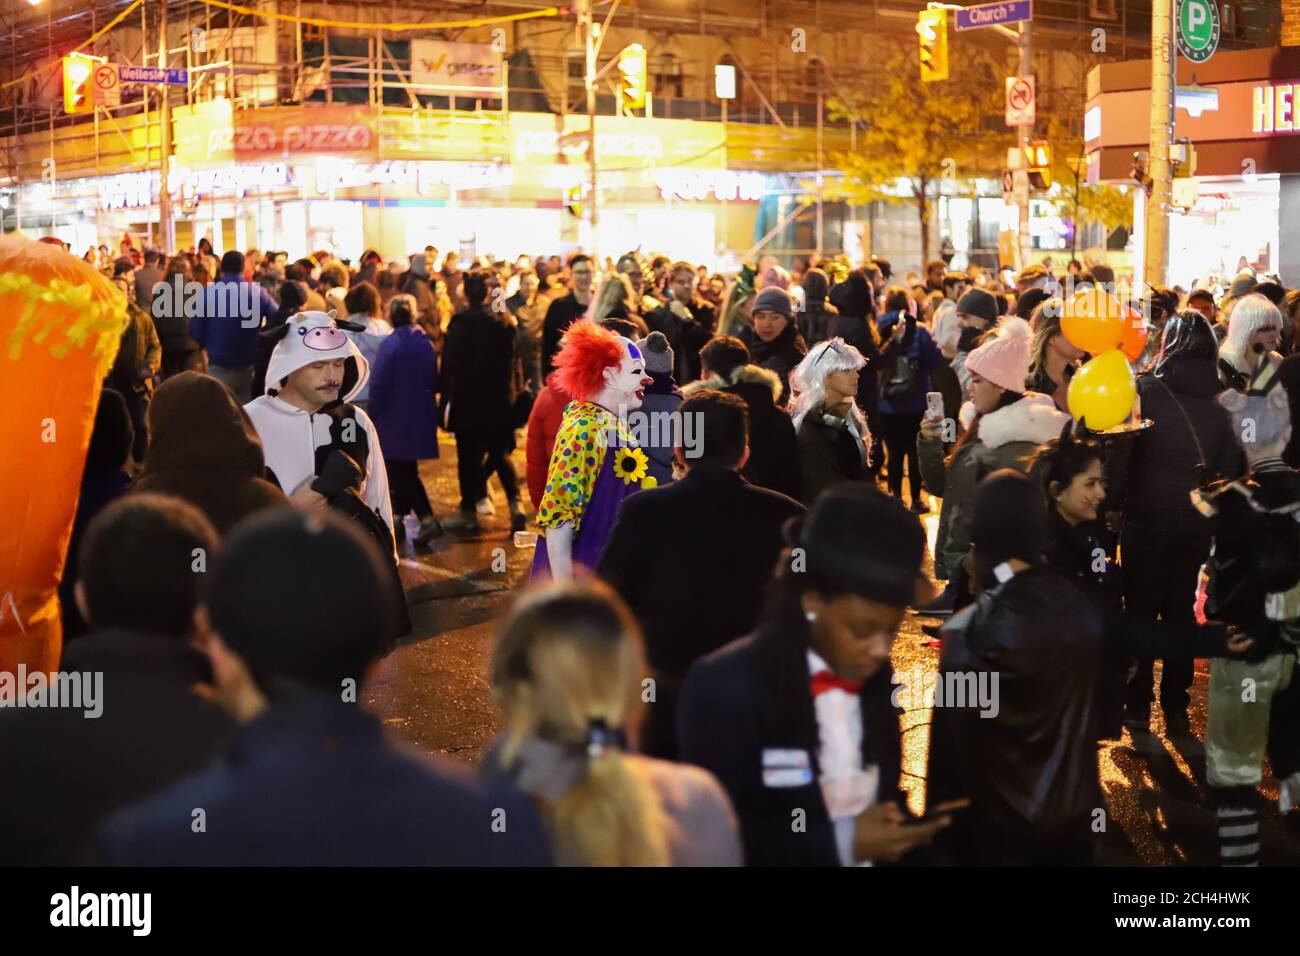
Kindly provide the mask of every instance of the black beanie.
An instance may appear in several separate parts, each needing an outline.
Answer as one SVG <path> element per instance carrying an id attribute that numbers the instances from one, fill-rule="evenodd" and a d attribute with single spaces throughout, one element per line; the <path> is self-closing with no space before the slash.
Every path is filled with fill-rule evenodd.
<path id="1" fill-rule="evenodd" d="M 242 658 L 263 692 L 301 684 L 341 692 L 343 679 L 354 678 L 359 685 L 367 667 L 381 655 L 393 630 L 391 596 L 377 548 L 354 524 L 328 513 L 277 508 L 244 520 L 226 538 L 211 573 L 207 595 L 210 622 L 225 644 Z"/>
<path id="2" fill-rule="evenodd" d="M 926 537 L 920 521 L 898 499 L 858 482 L 845 482 L 822 493 L 805 517 L 792 519 L 790 544 L 803 549 L 810 579 L 836 591 L 856 594 L 866 599 L 902 608 L 912 604 L 926 546 Z"/>
<path id="3" fill-rule="evenodd" d="M 1042 488 L 1021 472 L 1006 467 L 990 474 L 977 485 L 974 497 L 971 539 L 978 566 L 993 568 L 1013 557 L 1034 564 L 1040 563 L 1048 535 L 1046 503 Z"/>
<path id="4" fill-rule="evenodd" d="M 972 288 L 963 294 L 956 304 L 956 311 L 960 314 L 967 314 L 981 318 L 990 325 L 996 322 L 998 317 L 997 305 L 993 295 L 982 289 Z"/>
<path id="5" fill-rule="evenodd" d="M 1029 322 L 1035 307 L 1052 297 L 1046 290 L 1036 287 L 1025 290 L 1016 300 L 1015 314 Z"/>

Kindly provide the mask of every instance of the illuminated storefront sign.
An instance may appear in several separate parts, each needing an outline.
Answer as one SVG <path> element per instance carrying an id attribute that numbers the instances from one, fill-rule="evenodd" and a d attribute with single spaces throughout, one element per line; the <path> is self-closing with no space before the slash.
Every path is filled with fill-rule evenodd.
<path id="1" fill-rule="evenodd" d="M 1294 95 L 1297 85 L 1283 83 L 1254 87 L 1252 93 L 1252 133 L 1294 132 L 1300 129 L 1300 123 L 1296 121 Z"/>
<path id="2" fill-rule="evenodd" d="M 723 201 L 758 201 L 764 196 L 766 179 L 763 174 L 752 172 L 708 171 L 665 169 L 655 173 L 655 183 L 665 200 L 703 200 L 711 198 Z"/>
<path id="3" fill-rule="evenodd" d="M 172 193 L 183 198 L 212 195 L 241 197 L 251 191 L 275 189 L 294 185 L 295 180 L 292 169 L 285 163 L 239 165 L 211 170 L 174 169 L 171 179 Z M 105 209 L 130 208 L 152 205 L 158 199 L 162 179 L 157 171 L 106 176 L 99 181 L 100 206 Z"/>
<path id="4" fill-rule="evenodd" d="M 565 136 L 562 143 L 560 134 L 550 131 L 525 131 L 516 134 L 515 153 L 517 160 L 524 161 L 533 156 L 555 156 L 561 153 L 573 159 L 584 158 L 587 148 L 586 137 Z M 619 133 L 603 133 L 598 130 L 596 135 L 597 155 L 603 158 L 645 158 L 656 159 L 664 156 L 664 146 L 661 138 L 653 134 Z"/>
<path id="5" fill-rule="evenodd" d="M 439 186 L 460 190 L 506 188 L 514 183 L 512 167 L 487 164 L 463 164 L 427 162 L 386 161 L 369 164 L 323 157 L 316 160 L 314 168 L 315 193 L 323 195 L 335 189 L 390 185 L 399 186 L 414 186 L 419 194 L 426 195 Z"/>
<path id="6" fill-rule="evenodd" d="M 491 44 L 462 43 L 416 38 L 411 40 L 411 82 L 415 87 L 436 89 L 450 87 L 477 89 L 497 88 L 502 85 L 503 58 L 501 53 L 494 50 Z"/>

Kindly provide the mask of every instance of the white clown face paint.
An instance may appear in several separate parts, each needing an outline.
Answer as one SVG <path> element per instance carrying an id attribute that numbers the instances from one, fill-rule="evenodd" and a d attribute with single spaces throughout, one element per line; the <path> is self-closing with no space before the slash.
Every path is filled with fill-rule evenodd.
<path id="1" fill-rule="evenodd" d="M 629 410 L 640 408 L 643 402 L 645 388 L 654 381 L 646 372 L 644 359 L 640 350 L 634 343 L 625 338 L 618 337 L 624 349 L 624 356 L 617 369 L 611 368 L 606 370 L 606 387 L 615 399 L 614 404 L 625 407 Z"/>

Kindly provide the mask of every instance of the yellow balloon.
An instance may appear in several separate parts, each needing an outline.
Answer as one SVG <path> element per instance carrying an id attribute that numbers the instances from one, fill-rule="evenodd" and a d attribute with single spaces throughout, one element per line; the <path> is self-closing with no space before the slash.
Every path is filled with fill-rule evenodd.
<path id="1" fill-rule="evenodd" d="M 1119 425 L 1131 415 L 1136 395 L 1135 379 L 1126 357 L 1120 349 L 1112 349 L 1095 357 L 1081 367 L 1071 380 L 1068 390 L 1068 404 L 1071 415 L 1077 420 L 1083 419 L 1089 429 L 1100 431 Z"/>

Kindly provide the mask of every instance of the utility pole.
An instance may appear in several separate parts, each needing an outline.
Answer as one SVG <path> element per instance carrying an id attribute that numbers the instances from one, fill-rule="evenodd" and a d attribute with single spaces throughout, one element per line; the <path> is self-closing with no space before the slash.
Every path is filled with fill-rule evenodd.
<path id="1" fill-rule="evenodd" d="M 1031 249 L 1030 228 L 1030 200 L 1028 187 L 1026 182 L 1026 189 L 1016 189 L 1018 212 L 1017 255 L 1019 268 L 1024 269 L 1028 264 Z M 1017 43 L 1019 54 L 1018 77 L 1030 77 L 1033 72 L 1031 52 L 1031 20 L 1019 22 Z M 1018 145 L 1022 159 L 1027 156 L 1030 143 L 1031 127 L 1027 125 L 1020 125 L 1017 129 Z"/>
<path id="2" fill-rule="evenodd" d="M 1153 0 L 1151 41 L 1152 61 L 1149 167 L 1151 190 L 1146 206 L 1143 282 L 1149 287 L 1165 286 L 1169 249 L 1169 216 L 1171 203 L 1172 177 L 1170 148 L 1174 127 L 1174 77 L 1176 66 L 1174 47 L 1173 0 Z M 1140 295 L 1142 290 L 1135 290 L 1135 295 Z"/>
<path id="3" fill-rule="evenodd" d="M 585 85 L 588 134 L 589 193 L 587 203 L 589 214 L 591 253 L 593 260 L 599 269 L 597 229 L 599 220 L 597 174 L 596 131 L 596 66 L 599 32 L 593 21 L 592 0 L 580 0 L 579 10 L 581 27 L 585 46 Z"/>
<path id="4" fill-rule="evenodd" d="M 161 125 L 160 148 L 160 193 L 159 202 L 160 224 L 160 242 L 164 252 L 169 255 L 175 252 L 175 232 L 170 195 L 169 172 L 172 145 L 169 100 L 170 86 L 164 82 L 160 87 L 160 119 Z M 165 70 L 167 66 L 167 0 L 163 0 L 160 6 L 159 67 Z"/>

